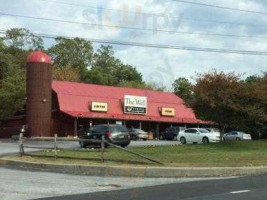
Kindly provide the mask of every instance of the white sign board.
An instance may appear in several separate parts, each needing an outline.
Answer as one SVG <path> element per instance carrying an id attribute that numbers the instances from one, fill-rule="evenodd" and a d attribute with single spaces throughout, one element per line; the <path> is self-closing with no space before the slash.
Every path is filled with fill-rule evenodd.
<path id="1" fill-rule="evenodd" d="M 108 104 L 103 102 L 92 102 L 91 105 L 91 111 L 98 112 L 108 112 Z"/>
<path id="2" fill-rule="evenodd" d="M 135 114 L 146 115 L 147 111 L 147 97 L 136 96 L 126 95 L 125 95 L 124 100 L 124 113 L 131 114 Z"/>

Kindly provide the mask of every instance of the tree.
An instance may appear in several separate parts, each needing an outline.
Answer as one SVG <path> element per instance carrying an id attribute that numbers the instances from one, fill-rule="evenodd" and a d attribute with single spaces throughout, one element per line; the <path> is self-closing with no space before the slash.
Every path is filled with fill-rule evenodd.
<path id="1" fill-rule="evenodd" d="M 25 103 L 26 89 L 25 70 L 15 65 L 16 66 L 8 66 L 10 67 L 6 77 L 1 81 L 0 88 L 0 120 L 6 119 L 14 115 L 15 112 L 20 111 L 23 107 Z"/>
<path id="2" fill-rule="evenodd" d="M 28 30 L 26 29 L 16 28 L 14 28 L 6 31 L 6 35 L 4 38 L 4 43 L 9 47 L 13 49 L 27 50 L 31 51 L 36 50 L 43 50 L 44 48 L 44 46 L 42 38 L 35 36 Z"/>
<path id="3" fill-rule="evenodd" d="M 137 83 L 142 83 L 142 77 L 141 73 L 138 72 L 136 68 L 129 65 L 120 64 L 120 65 L 115 68 L 117 69 L 114 69 L 114 73 L 116 85 L 120 85 L 121 83 L 126 82 L 133 81 Z"/>
<path id="4" fill-rule="evenodd" d="M 67 39 L 59 37 L 60 38 L 56 38 L 56 44 L 51 47 L 48 51 L 48 52 L 51 56 L 53 58 L 55 67 L 64 67 L 69 66 L 77 69 L 82 73 L 88 69 L 90 67 L 91 67 L 93 55 L 93 50 L 92 43 L 83 39 L 78 38 L 72 39 Z"/>
<path id="5" fill-rule="evenodd" d="M 1 38 L 0 45 L 0 120 L 8 118 L 12 116 L 16 112 L 23 108 L 25 104 L 25 95 L 26 87 L 25 83 L 26 77 L 25 69 L 27 57 L 30 52 L 34 50 L 43 48 L 43 43 L 42 38 L 36 37 L 32 34 L 26 29 L 18 29 L 16 28 L 8 30 L 5 37 Z"/>
<path id="6" fill-rule="evenodd" d="M 194 93 L 194 97 L 191 105 L 194 110 L 199 118 L 206 120 L 210 120 L 215 122 L 219 124 L 223 130 L 227 127 L 233 127 L 242 128 L 246 127 L 253 122 L 254 123 L 263 120 L 262 116 L 264 113 L 262 101 L 255 97 L 256 93 L 254 86 L 248 87 L 248 84 L 240 80 L 240 75 L 232 73 L 227 74 L 223 72 L 217 72 L 216 70 L 214 71 L 202 74 L 199 74 L 196 80 L 196 84 L 193 89 Z"/>
<path id="7" fill-rule="evenodd" d="M 80 82 L 80 75 L 78 70 L 74 68 L 70 67 L 58 68 L 59 67 L 55 68 L 54 66 L 53 71 L 53 80 L 66 81 L 76 82 Z"/>
<path id="8" fill-rule="evenodd" d="M 114 53 L 112 46 L 108 45 L 108 46 L 101 45 L 101 46 L 94 55 L 93 68 L 98 70 L 103 73 L 109 73 L 114 74 L 114 69 L 120 65 L 121 65 L 121 61 L 119 59 L 115 58 Z"/>
<path id="9" fill-rule="evenodd" d="M 4 45 L 3 38 L 0 37 L 0 51 L 4 49 Z"/>
<path id="10" fill-rule="evenodd" d="M 115 58 L 114 53 L 112 46 L 103 46 L 103 44 L 94 55 L 92 68 L 88 71 L 87 72 L 83 72 L 82 79 L 85 82 L 97 84 L 116 86 L 118 86 L 122 85 L 126 82 L 136 82 L 136 85 L 140 84 L 143 82 L 141 73 L 138 72 L 136 68 L 126 64 L 123 64 L 119 59 Z"/>
<path id="11" fill-rule="evenodd" d="M 188 79 L 182 77 L 177 79 L 176 79 L 172 85 L 174 93 L 178 96 L 182 98 L 187 103 L 189 103 L 190 100 L 192 100 L 192 95 L 193 97 L 192 90 L 192 85 L 189 81 Z"/>
<path id="12" fill-rule="evenodd" d="M 9 71 L 10 66 L 13 66 L 17 64 L 17 60 L 14 56 L 10 54 L 5 52 L 4 50 L 0 50 L 0 81 L 4 79 L 7 75 Z"/>
<path id="13" fill-rule="evenodd" d="M 103 73 L 96 69 L 92 69 L 88 71 L 84 73 L 83 72 L 82 78 L 83 82 L 95 84 L 104 85 L 110 85 L 110 83 L 112 79 L 111 75 L 104 73 Z"/>
<path id="14" fill-rule="evenodd" d="M 245 80 L 245 82 L 248 84 L 253 84 L 259 81 L 260 79 L 260 77 L 256 75 L 254 75 L 247 77 Z"/>

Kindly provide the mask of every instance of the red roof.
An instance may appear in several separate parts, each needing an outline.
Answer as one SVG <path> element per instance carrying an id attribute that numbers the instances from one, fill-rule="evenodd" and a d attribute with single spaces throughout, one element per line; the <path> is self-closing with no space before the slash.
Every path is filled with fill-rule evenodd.
<path id="1" fill-rule="evenodd" d="M 27 63 L 46 63 L 51 64 L 51 57 L 49 56 L 45 53 L 41 51 L 36 51 L 32 53 L 28 56 L 27 61 Z"/>
<path id="2" fill-rule="evenodd" d="M 172 93 L 138 89 L 114 87 L 110 86 L 105 86 L 72 82 L 53 81 L 52 85 L 53 91 L 56 92 L 58 99 L 60 111 L 73 117 L 86 118 L 99 118 L 108 119 L 127 120 L 150 121 L 162 122 L 181 123 L 200 123 L 203 121 L 196 119 L 193 110 L 185 106 L 183 100 Z M 137 115 L 125 114 L 123 110 L 123 101 L 125 95 L 142 96 L 147 97 L 147 115 Z M 104 102 L 108 103 L 108 112 L 106 113 L 92 112 L 89 108 L 90 102 Z M 167 117 L 161 116 L 160 109 L 163 107 L 174 108 L 176 112 L 176 117 Z"/>

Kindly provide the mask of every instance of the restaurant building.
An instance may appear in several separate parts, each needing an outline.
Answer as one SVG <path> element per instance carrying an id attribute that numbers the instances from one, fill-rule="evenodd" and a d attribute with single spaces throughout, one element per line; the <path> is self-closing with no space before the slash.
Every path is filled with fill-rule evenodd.
<path id="1" fill-rule="evenodd" d="M 172 126 L 198 126 L 206 123 L 197 119 L 192 109 L 187 107 L 182 99 L 172 93 L 167 92 L 107 86 L 73 82 L 55 81 L 49 81 L 51 70 L 49 69 L 50 65 L 50 58 L 42 53 L 35 52 L 28 58 L 27 87 L 27 99 L 26 110 L 24 114 L 18 115 L 8 120 L 4 121 L 0 127 L 0 137 L 8 137 L 18 133 L 22 125 L 26 124 L 30 126 L 30 131 L 27 136 L 42 136 L 47 137 L 56 134 L 60 136 L 77 136 L 80 129 L 87 129 L 92 126 L 98 124 L 120 124 L 130 128 L 139 128 L 144 130 L 153 132 L 157 135 L 166 128 Z M 48 75 L 43 74 L 48 73 Z"/>

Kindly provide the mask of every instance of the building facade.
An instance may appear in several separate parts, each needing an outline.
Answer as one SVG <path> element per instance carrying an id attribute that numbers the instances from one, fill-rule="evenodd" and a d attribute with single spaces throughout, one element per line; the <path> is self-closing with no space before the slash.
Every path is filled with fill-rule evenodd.
<path id="1" fill-rule="evenodd" d="M 27 96 L 25 113 L 4 121 L 0 125 L 0 138 L 9 137 L 18 134 L 22 125 L 28 125 L 28 137 L 48 137 L 57 134 L 60 136 L 77 136 L 81 129 L 85 130 L 96 124 L 120 124 L 130 128 L 139 128 L 144 130 L 153 132 L 155 137 L 159 136 L 159 133 L 169 126 L 196 126 L 209 124 L 197 119 L 192 109 L 187 107 L 182 99 L 172 93 L 139 89 L 125 88 L 72 82 L 56 81 L 52 81 L 51 66 L 51 58 L 43 52 L 34 52 L 28 57 L 27 72 Z"/>

